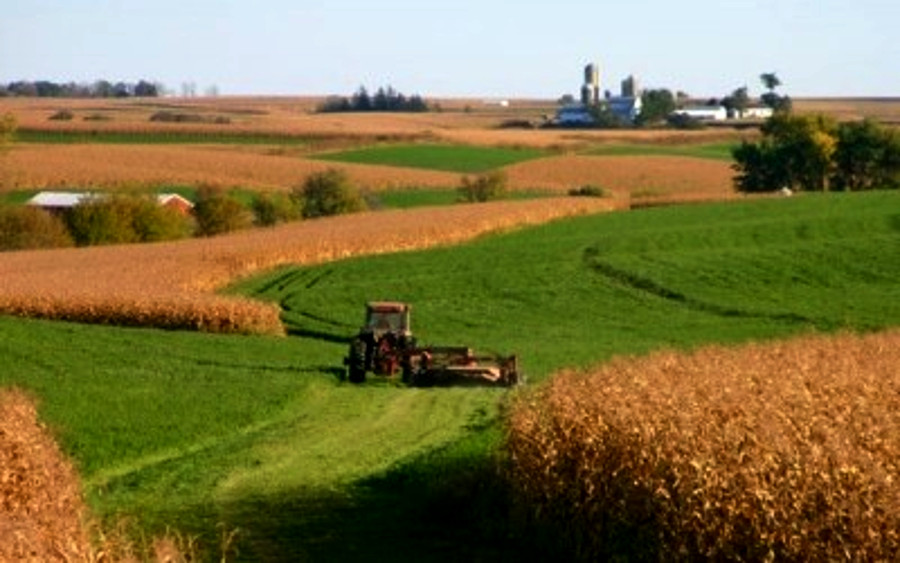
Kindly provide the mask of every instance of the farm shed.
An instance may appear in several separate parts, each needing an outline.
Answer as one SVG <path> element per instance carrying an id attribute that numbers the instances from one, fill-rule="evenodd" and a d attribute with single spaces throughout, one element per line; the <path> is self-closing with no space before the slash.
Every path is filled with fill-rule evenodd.
<path id="1" fill-rule="evenodd" d="M 725 107 L 721 106 L 693 106 L 677 109 L 673 113 L 673 115 L 682 115 L 694 119 L 702 121 L 725 121 L 728 117 L 728 113 Z"/>
<path id="2" fill-rule="evenodd" d="M 107 195 L 94 192 L 48 191 L 42 191 L 37 194 L 27 201 L 26 205 L 35 206 L 54 213 L 61 213 L 78 205 L 92 201 L 102 200 Z M 192 212 L 194 205 L 191 201 L 178 194 L 172 193 L 165 193 L 156 195 L 156 200 L 160 206 L 174 209 L 185 215 Z"/>
<path id="3" fill-rule="evenodd" d="M 49 191 L 42 191 L 35 195 L 26 202 L 26 205 L 35 206 L 51 212 L 62 212 L 83 203 L 102 197 L 98 194 L 89 192 Z"/>

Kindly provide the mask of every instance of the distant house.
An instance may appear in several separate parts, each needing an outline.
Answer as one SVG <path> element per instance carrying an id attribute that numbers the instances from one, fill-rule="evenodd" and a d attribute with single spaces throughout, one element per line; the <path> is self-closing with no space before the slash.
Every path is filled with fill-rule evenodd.
<path id="1" fill-rule="evenodd" d="M 62 213 L 78 205 L 101 200 L 107 195 L 94 192 L 46 191 L 42 191 L 37 194 L 27 201 L 26 205 L 38 207 L 53 213 Z M 178 194 L 170 193 L 156 195 L 158 205 L 176 210 L 185 215 L 192 212 L 194 204 Z"/>
<path id="2" fill-rule="evenodd" d="M 774 112 L 772 108 L 767 106 L 752 106 L 746 108 L 741 112 L 739 117 L 742 119 L 767 119 L 772 116 Z"/>
<path id="3" fill-rule="evenodd" d="M 185 215 L 192 213 L 194 205 L 191 201 L 178 194 L 172 193 L 157 194 L 157 200 L 161 206 L 173 209 Z"/>
<path id="4" fill-rule="evenodd" d="M 682 115 L 700 121 L 725 121 L 728 117 L 727 109 L 723 106 L 691 106 L 677 109 L 672 113 L 675 115 Z"/>

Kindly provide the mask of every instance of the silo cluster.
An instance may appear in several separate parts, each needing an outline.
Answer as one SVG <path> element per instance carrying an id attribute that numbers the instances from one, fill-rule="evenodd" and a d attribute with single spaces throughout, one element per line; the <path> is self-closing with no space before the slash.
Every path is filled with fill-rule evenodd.
<path id="1" fill-rule="evenodd" d="M 597 104 L 600 100 L 600 67 L 595 63 L 588 63 L 584 69 L 584 83 L 581 92 L 581 100 L 584 105 Z"/>

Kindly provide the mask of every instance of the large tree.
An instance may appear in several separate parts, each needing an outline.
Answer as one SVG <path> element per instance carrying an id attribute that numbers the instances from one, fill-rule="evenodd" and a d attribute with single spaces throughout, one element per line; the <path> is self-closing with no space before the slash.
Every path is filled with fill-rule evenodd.
<path id="1" fill-rule="evenodd" d="M 781 112 L 790 111 L 792 107 L 792 102 L 789 96 L 783 95 L 779 95 L 774 90 L 783 83 L 781 81 L 774 72 L 770 73 L 761 73 L 760 79 L 767 90 L 761 97 L 761 101 L 768 107 L 772 108 L 775 112 Z"/>
<path id="2" fill-rule="evenodd" d="M 671 91 L 667 89 L 650 89 L 644 91 L 641 95 L 641 110 L 637 120 L 637 125 L 651 125 L 664 122 L 676 108 L 675 97 Z"/>
<path id="3" fill-rule="evenodd" d="M 837 145 L 834 157 L 835 165 L 832 184 L 835 189 L 850 191 L 900 187 L 900 137 L 894 129 L 887 129 L 870 120 L 840 124 L 837 134 Z"/>
<path id="4" fill-rule="evenodd" d="M 730 95 L 722 99 L 721 104 L 731 113 L 735 113 L 740 117 L 750 104 L 750 99 L 747 86 L 743 86 L 734 90 Z"/>
<path id="5" fill-rule="evenodd" d="M 787 113 L 777 113 L 765 123 L 761 129 L 763 137 L 758 143 L 744 143 L 733 151 L 735 162 L 734 168 L 738 173 L 735 180 L 737 188 L 741 191 L 773 191 L 784 188 L 812 191 L 826 191 L 830 185 L 828 181 L 834 166 L 833 157 L 837 148 L 837 126 L 834 121 L 823 116 L 797 116 Z"/>

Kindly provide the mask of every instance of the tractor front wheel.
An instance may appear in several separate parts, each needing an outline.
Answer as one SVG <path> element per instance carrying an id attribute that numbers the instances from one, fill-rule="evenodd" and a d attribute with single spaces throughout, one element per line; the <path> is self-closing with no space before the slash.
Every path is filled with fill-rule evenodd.
<path id="1" fill-rule="evenodd" d="M 348 361 L 348 378 L 351 383 L 361 383 L 365 382 L 366 376 L 366 370 L 365 366 L 366 360 L 366 345 L 364 341 L 360 340 L 354 340 L 351 345 Z"/>

